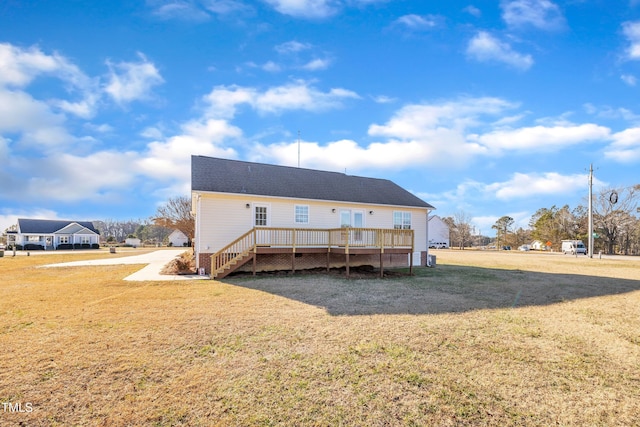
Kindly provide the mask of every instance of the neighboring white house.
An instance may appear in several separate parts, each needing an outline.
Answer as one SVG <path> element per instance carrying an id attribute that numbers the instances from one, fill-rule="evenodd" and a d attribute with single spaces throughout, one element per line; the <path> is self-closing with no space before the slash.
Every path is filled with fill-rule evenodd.
<path id="1" fill-rule="evenodd" d="M 442 220 L 439 216 L 436 215 L 429 217 L 428 228 L 429 244 L 429 248 L 449 248 L 450 244 L 449 231 L 449 227 L 446 222 Z"/>
<path id="2" fill-rule="evenodd" d="M 229 261 L 230 256 L 237 257 L 232 262 L 240 264 L 253 260 L 252 271 L 339 266 L 360 265 L 407 265 L 410 258 L 416 264 L 426 262 L 428 214 L 434 207 L 389 180 L 353 176 L 340 173 L 197 156 L 192 156 L 192 212 L 195 218 L 195 237 L 193 242 L 197 267 L 211 274 L 212 254 Z M 226 258 L 222 257 L 220 250 L 228 246 Z"/>
<path id="3" fill-rule="evenodd" d="M 170 246 L 177 247 L 183 247 L 188 245 L 188 241 L 189 241 L 188 237 L 181 231 L 177 229 L 175 229 L 168 237 L 169 242 Z"/>
<path id="4" fill-rule="evenodd" d="M 99 232 L 91 222 L 84 221 L 51 220 L 18 218 L 16 231 L 7 232 L 7 245 L 12 248 L 15 244 L 16 249 L 33 250 L 76 249 L 97 249 L 99 246 Z"/>

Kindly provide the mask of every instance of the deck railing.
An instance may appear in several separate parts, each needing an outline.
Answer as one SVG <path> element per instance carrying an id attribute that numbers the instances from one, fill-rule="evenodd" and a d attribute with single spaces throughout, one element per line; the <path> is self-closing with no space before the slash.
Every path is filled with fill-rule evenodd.
<path id="1" fill-rule="evenodd" d="M 388 248 L 404 248 L 413 250 L 414 244 L 414 230 L 401 229 L 349 228 L 324 229 L 256 227 L 246 233 L 222 249 L 212 256 L 212 277 L 223 271 L 256 251 L 257 247 L 278 247 L 291 248 L 294 253 L 296 248 L 310 247 L 323 248 L 341 248 L 348 252 L 350 248 L 376 248 L 383 252 Z"/>

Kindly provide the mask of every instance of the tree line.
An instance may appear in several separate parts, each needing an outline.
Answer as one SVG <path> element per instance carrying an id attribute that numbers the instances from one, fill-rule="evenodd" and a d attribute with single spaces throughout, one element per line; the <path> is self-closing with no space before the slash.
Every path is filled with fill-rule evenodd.
<path id="1" fill-rule="evenodd" d="M 468 214 L 461 212 L 442 219 L 449 225 L 451 246 L 461 248 L 473 246 L 485 246 L 494 245 L 499 249 L 504 246 L 516 248 L 522 245 L 529 244 L 536 240 L 541 242 L 551 250 L 560 251 L 562 240 L 576 239 L 588 244 L 589 236 L 588 206 L 580 205 L 572 209 L 569 205 L 559 207 L 555 206 L 540 208 L 532 215 L 527 228 L 515 227 L 515 220 L 507 215 L 500 217 L 492 227 L 497 237 L 493 239 L 476 234 Z M 619 254 L 636 255 L 640 254 L 640 210 L 639 206 L 640 196 L 640 184 L 629 187 L 607 188 L 594 194 L 592 203 L 594 243 L 593 253 Z"/>
<path id="2" fill-rule="evenodd" d="M 121 242 L 130 237 L 138 238 L 143 242 L 149 244 L 160 244 L 167 243 L 168 236 L 176 229 L 181 231 L 191 240 L 195 233 L 194 219 L 191 213 L 191 201 L 189 197 L 181 196 L 173 198 L 169 198 L 167 202 L 157 208 L 155 215 L 147 219 L 129 220 L 116 220 L 112 219 L 93 221 L 94 225 L 106 242 Z"/>

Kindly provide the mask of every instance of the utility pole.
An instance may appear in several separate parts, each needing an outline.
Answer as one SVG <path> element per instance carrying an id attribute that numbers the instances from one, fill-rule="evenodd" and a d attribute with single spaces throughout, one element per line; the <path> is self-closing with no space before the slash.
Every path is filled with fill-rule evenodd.
<path id="1" fill-rule="evenodd" d="M 593 232 L 593 193 L 592 189 L 593 183 L 593 166 L 594 165 L 590 164 L 589 177 L 589 185 L 588 208 L 588 257 L 593 259 L 593 245 L 594 241 Z"/>

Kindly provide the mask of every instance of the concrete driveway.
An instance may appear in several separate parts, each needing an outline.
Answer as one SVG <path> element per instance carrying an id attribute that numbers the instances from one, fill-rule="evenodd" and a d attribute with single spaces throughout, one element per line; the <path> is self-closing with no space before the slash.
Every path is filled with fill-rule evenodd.
<path id="1" fill-rule="evenodd" d="M 101 265 L 147 264 L 147 266 L 127 277 L 123 280 L 130 281 L 167 281 L 208 279 L 208 276 L 188 275 L 164 275 L 160 273 L 164 266 L 168 264 L 170 261 L 184 253 L 184 248 L 177 250 L 161 250 L 139 255 L 111 258 L 110 257 L 92 260 L 76 261 L 45 265 L 46 268 L 53 267 L 88 266 Z"/>

